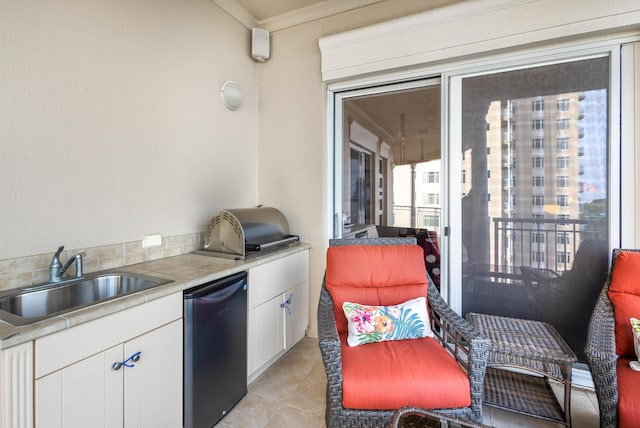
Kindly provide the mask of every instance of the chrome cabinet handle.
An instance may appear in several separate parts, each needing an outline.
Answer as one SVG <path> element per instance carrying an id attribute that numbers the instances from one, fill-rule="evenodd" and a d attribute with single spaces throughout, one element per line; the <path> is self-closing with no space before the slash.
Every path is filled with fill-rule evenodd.
<path id="1" fill-rule="evenodd" d="M 141 356 L 141 351 L 138 351 L 122 362 L 116 362 L 112 364 L 112 369 L 118 371 L 122 366 L 126 367 L 131 368 L 135 367 L 135 364 L 130 363 L 133 362 L 137 362 L 140 360 Z"/>

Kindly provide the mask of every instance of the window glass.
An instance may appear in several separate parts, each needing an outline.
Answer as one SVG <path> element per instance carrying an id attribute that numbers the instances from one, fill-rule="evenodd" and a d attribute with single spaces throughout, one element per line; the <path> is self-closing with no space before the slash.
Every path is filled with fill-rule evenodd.
<path id="1" fill-rule="evenodd" d="M 570 99 L 568 98 L 561 98 L 563 99 L 559 99 L 557 103 L 557 107 L 558 111 L 569 111 L 570 101 Z"/>
<path id="2" fill-rule="evenodd" d="M 608 265 L 609 177 L 607 158 L 609 151 L 609 57 L 599 57 L 582 60 L 467 77 L 461 81 L 461 145 L 466 173 L 462 202 L 462 225 L 461 240 L 465 257 L 462 267 L 462 313 L 479 312 L 549 322 L 558 330 L 582 361 L 588 321 L 597 296 L 605 279 Z M 487 155 L 487 147 L 501 156 Z M 492 132 L 496 129 L 509 130 L 508 134 Z M 544 144 L 545 139 L 556 144 Z"/>
<path id="3" fill-rule="evenodd" d="M 388 90 L 343 98 L 342 107 L 343 136 L 342 157 L 350 161 L 343 161 L 342 182 L 342 220 L 337 227 L 342 227 L 342 236 L 370 236 L 370 232 L 361 232 L 372 225 L 378 236 L 414 236 L 424 229 L 434 232 L 435 236 L 440 236 L 441 194 L 440 174 L 442 170 L 440 120 L 441 86 L 434 81 L 395 91 Z"/>

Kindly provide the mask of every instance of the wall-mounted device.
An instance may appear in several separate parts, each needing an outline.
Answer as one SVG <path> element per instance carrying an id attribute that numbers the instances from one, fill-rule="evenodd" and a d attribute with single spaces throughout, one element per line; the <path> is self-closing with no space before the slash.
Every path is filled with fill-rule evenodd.
<path id="1" fill-rule="evenodd" d="M 251 55 L 253 59 L 259 62 L 265 62 L 269 59 L 270 55 L 270 35 L 268 31 L 263 29 L 257 28 L 252 28 L 252 44 Z"/>
<path id="2" fill-rule="evenodd" d="M 221 90 L 221 97 L 224 104 L 228 109 L 234 111 L 238 109 L 241 105 L 243 100 L 243 92 L 241 88 L 235 82 L 231 81 L 227 81 L 222 84 Z"/>

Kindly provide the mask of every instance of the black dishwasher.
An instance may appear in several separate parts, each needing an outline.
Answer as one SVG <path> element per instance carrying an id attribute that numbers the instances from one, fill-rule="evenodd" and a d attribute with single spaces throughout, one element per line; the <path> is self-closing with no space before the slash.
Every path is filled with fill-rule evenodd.
<path id="1" fill-rule="evenodd" d="M 242 398 L 247 393 L 247 273 L 244 272 L 200 285 L 184 291 L 184 424 L 185 428 L 210 428 L 226 415 Z"/>

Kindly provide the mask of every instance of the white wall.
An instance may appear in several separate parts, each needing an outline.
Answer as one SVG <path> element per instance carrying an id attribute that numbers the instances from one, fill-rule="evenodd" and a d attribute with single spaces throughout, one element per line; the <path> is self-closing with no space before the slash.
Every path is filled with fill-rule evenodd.
<path id="1" fill-rule="evenodd" d="M 173 235 L 203 231 L 211 217 L 222 208 L 251 206 L 257 203 L 257 107 L 256 66 L 249 56 L 250 32 L 208 0 L 43 0 L 39 1 L 0 1 L 0 259 L 51 252 L 61 243 L 72 249 L 137 240 L 145 233 Z M 219 90 L 224 80 L 234 80 L 244 89 L 245 101 L 239 111 L 231 112 L 221 104 Z"/>

